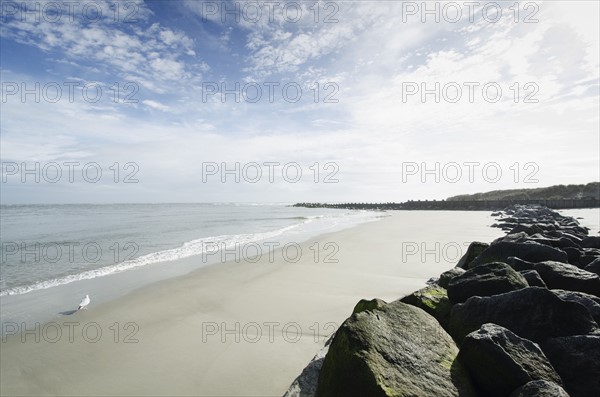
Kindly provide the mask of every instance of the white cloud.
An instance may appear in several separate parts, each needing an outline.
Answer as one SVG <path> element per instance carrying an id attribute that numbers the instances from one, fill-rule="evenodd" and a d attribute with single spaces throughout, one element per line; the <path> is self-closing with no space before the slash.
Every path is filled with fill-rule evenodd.
<path id="1" fill-rule="evenodd" d="M 560 183 L 583 183 L 598 178 L 599 125 L 597 3 L 586 2 L 584 7 L 564 2 L 540 2 L 539 24 L 514 23 L 510 14 L 494 25 L 479 18 L 473 23 L 421 23 L 418 18 L 403 23 L 400 2 L 341 2 L 337 24 L 286 23 L 279 18 L 273 23 L 219 25 L 219 19 L 211 15 L 219 44 L 241 54 L 240 58 L 227 57 L 220 65 L 187 59 L 194 39 L 158 23 L 124 32 L 96 26 L 76 31 L 64 26 L 57 31 L 39 27 L 40 47 L 72 51 L 77 57 L 60 56 L 69 62 L 91 60 L 115 68 L 125 78 L 165 97 L 143 98 L 141 105 L 113 104 L 3 105 L 3 156 L 23 158 L 30 155 L 45 159 L 68 156 L 110 160 L 116 158 L 140 162 L 146 179 L 138 199 L 159 197 L 166 201 L 255 200 L 277 201 L 326 200 L 401 200 L 413 198 L 442 198 L 463 192 L 527 186 L 514 183 L 509 166 L 516 163 L 534 162 L 539 165 L 539 186 Z M 340 183 L 327 188 L 315 183 L 299 187 L 279 183 L 272 185 L 203 185 L 199 179 L 202 161 L 232 162 L 261 161 L 299 162 L 305 166 L 332 161 L 340 166 Z M 202 73 L 220 73 L 218 82 L 259 80 L 299 81 L 309 94 L 311 83 L 338 83 L 337 104 L 326 104 L 321 101 L 295 104 L 281 102 L 252 104 L 201 100 Z M 403 162 L 502 162 L 506 175 L 500 184 L 490 184 L 478 178 L 476 183 L 441 184 L 401 183 L 401 167 Z M 463 100 L 458 103 L 422 101 L 416 95 L 403 102 L 402 93 L 404 83 L 446 84 L 457 83 L 463 87 Z M 469 101 L 465 82 L 498 83 L 504 91 L 499 103 L 486 103 L 478 87 L 474 103 Z M 523 103 L 526 82 L 536 83 L 538 103 Z M 519 101 L 514 100 L 515 83 L 519 83 Z M 61 139 L 52 138 L 59 131 Z M 242 36 L 243 46 L 236 42 Z"/>
<path id="2" fill-rule="evenodd" d="M 3 36 L 24 44 L 37 47 L 48 52 L 53 51 L 72 61 L 80 61 L 93 62 L 108 73 L 146 81 L 152 81 L 152 84 L 146 84 L 146 88 L 161 92 L 174 80 L 190 79 L 192 75 L 201 76 L 201 72 L 207 70 L 205 61 L 187 64 L 181 60 L 185 56 L 195 56 L 194 41 L 184 33 L 162 26 L 158 23 L 148 24 L 152 14 L 142 1 L 137 1 L 136 16 L 138 23 L 128 23 L 114 19 L 114 12 L 110 8 L 113 2 L 102 1 L 94 3 L 103 8 L 103 19 L 91 24 L 75 12 L 76 17 L 72 20 L 66 16 L 55 21 L 44 18 L 7 19 L 0 31 Z M 129 2 L 127 6 L 132 7 L 133 2 Z M 196 63 L 202 67 L 196 68 Z"/>
<path id="3" fill-rule="evenodd" d="M 169 106 L 167 106 L 159 102 L 151 100 L 143 100 L 142 103 L 151 108 L 162 111 L 168 111 L 170 110 Z"/>

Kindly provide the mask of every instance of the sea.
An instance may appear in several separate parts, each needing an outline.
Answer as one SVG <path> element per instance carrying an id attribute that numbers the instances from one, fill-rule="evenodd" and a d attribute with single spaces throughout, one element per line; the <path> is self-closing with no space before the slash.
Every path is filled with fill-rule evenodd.
<path id="1" fill-rule="evenodd" d="M 284 249 L 287 255 L 294 256 L 300 243 L 321 234 L 337 231 L 387 216 L 384 212 L 292 207 L 287 203 L 260 204 L 236 203 L 202 203 L 198 204 L 100 204 L 30 205 L 0 205 L 0 321 L 5 322 L 43 322 L 65 313 L 77 305 L 82 297 L 89 294 L 95 304 L 115 299 L 135 289 L 160 280 L 185 274 L 204 266 L 221 265 L 228 261 L 254 261 L 260 256 Z"/>

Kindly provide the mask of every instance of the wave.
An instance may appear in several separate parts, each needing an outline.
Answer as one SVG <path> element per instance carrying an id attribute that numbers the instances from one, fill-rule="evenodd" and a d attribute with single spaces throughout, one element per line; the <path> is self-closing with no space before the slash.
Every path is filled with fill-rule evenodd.
<path id="1" fill-rule="evenodd" d="M 215 248 L 222 249 L 230 249 L 239 245 L 251 243 L 279 236 L 302 225 L 302 222 L 294 225 L 289 226 L 269 232 L 252 234 L 226 235 L 212 236 L 194 240 L 187 242 L 176 248 L 164 250 L 140 256 L 136 258 L 105 267 L 38 282 L 24 286 L 13 287 L 0 291 L 0 297 L 5 296 L 23 294 L 34 291 L 71 283 L 76 281 L 87 280 L 118 273 L 151 264 L 162 262 L 168 262 L 208 253 L 214 253 Z"/>
<path id="2" fill-rule="evenodd" d="M 0 291 L 0 297 L 12 295 L 18 295 L 84 280 L 88 280 L 122 272 L 152 264 L 163 262 L 168 262 L 208 253 L 213 254 L 222 249 L 231 249 L 244 244 L 253 243 L 280 236 L 304 225 L 308 227 L 316 221 L 322 222 L 316 224 L 319 234 L 327 229 L 337 227 L 347 221 L 348 226 L 372 220 L 376 220 L 386 216 L 388 214 L 362 211 L 333 214 L 279 218 L 300 221 L 295 224 L 268 232 L 249 234 L 222 235 L 206 237 L 186 242 L 178 247 L 155 252 L 115 264 L 91 270 L 37 282 L 28 285 L 11 287 Z"/>

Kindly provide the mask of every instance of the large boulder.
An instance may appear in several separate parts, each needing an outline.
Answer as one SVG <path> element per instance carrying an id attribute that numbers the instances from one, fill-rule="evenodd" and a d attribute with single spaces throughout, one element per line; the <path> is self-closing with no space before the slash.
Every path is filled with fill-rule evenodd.
<path id="1" fill-rule="evenodd" d="M 574 302 L 578 303 L 582 305 L 586 308 L 598 325 L 600 325 L 600 298 L 595 296 L 584 293 L 571 291 L 561 290 L 556 289 L 552 291 L 561 299 L 567 301 Z"/>
<path id="2" fill-rule="evenodd" d="M 468 374 L 459 362 L 455 360 L 459 350 L 450 336 L 445 332 L 434 318 L 418 308 L 399 301 L 394 301 L 375 311 L 364 311 L 353 315 L 344 322 L 336 333 L 322 367 L 316 393 L 317 397 L 359 396 L 380 397 L 390 396 L 403 397 L 428 397 L 432 396 L 445 397 L 465 397 L 476 396 Z"/>
<path id="3" fill-rule="evenodd" d="M 472 242 L 469 246 L 466 253 L 463 255 L 456 266 L 459 268 L 468 269 L 472 261 L 490 246 L 488 243 L 478 242 Z"/>
<path id="4" fill-rule="evenodd" d="M 566 248 L 561 248 L 567 255 L 568 259 L 568 263 L 578 267 L 580 267 L 580 261 L 582 256 L 582 252 L 578 249 L 573 247 L 564 247 Z"/>
<path id="5" fill-rule="evenodd" d="M 577 336 L 573 336 L 550 339 L 545 343 L 542 346 L 544 352 L 564 382 L 566 391 L 573 397 L 585 397 L 600 396 L 600 336 L 581 335 Z"/>
<path id="6" fill-rule="evenodd" d="M 594 273 L 600 276 L 600 258 L 598 258 L 596 259 L 585 267 L 584 270 L 588 271 L 589 272 Z"/>
<path id="7" fill-rule="evenodd" d="M 446 331 L 448 329 L 450 313 L 453 304 L 449 301 L 446 290 L 438 285 L 430 285 L 402 298 L 401 301 L 421 309 L 434 317 Z"/>
<path id="8" fill-rule="evenodd" d="M 532 381 L 521 387 L 515 390 L 509 397 L 570 397 L 563 388 L 556 384 L 555 383 L 541 380 L 536 381 Z"/>
<path id="9" fill-rule="evenodd" d="M 438 285 L 446 289 L 449 283 L 452 279 L 465 273 L 464 269 L 459 267 L 455 267 L 441 274 L 438 281 Z"/>
<path id="10" fill-rule="evenodd" d="M 460 344 L 466 335 L 478 329 L 485 323 L 493 323 L 506 328 L 520 336 L 538 343 L 552 337 L 589 334 L 598 330 L 598 326 L 586 308 L 579 303 L 564 301 L 548 289 L 536 287 L 529 287 L 502 294 L 486 297 L 471 297 L 464 303 L 454 305 L 451 311 L 449 331 L 456 341 Z"/>
<path id="11" fill-rule="evenodd" d="M 562 250 L 534 242 L 516 242 L 502 241 L 492 245 L 483 252 L 469 264 L 469 268 L 475 267 L 486 263 L 495 262 L 506 262 L 509 257 L 517 257 L 523 260 L 535 263 L 545 261 L 567 262 L 567 254 Z"/>
<path id="12" fill-rule="evenodd" d="M 546 284 L 544 282 L 541 278 L 538 272 L 534 270 L 523 270 L 518 272 L 527 280 L 529 286 L 534 287 L 540 287 L 547 288 Z"/>
<path id="13" fill-rule="evenodd" d="M 461 303 L 473 296 L 490 296 L 519 289 L 528 287 L 529 286 L 525 278 L 507 264 L 498 262 L 484 264 L 470 269 L 463 274 L 452 279 L 448 285 L 448 298 L 454 303 Z"/>
<path id="14" fill-rule="evenodd" d="M 600 296 L 600 276 L 569 264 L 551 261 L 547 261 L 534 264 L 534 269 L 538 272 L 545 283 L 550 289 L 560 289 L 583 292 L 597 296 Z"/>
<path id="15" fill-rule="evenodd" d="M 588 236 L 590 237 L 586 237 L 581 241 L 580 246 L 586 248 L 593 248 L 600 249 L 600 236 Z"/>
<path id="16" fill-rule="evenodd" d="M 562 381 L 538 345 L 526 339 L 521 338 L 509 330 L 494 324 L 484 324 L 480 329 L 467 335 L 462 343 L 458 357 L 459 361 L 466 367 L 480 393 L 489 397 L 506 397 L 515 389 L 533 380 L 546 380 L 562 385 Z"/>
<path id="17" fill-rule="evenodd" d="M 553 243 L 553 246 L 563 249 L 564 248 L 570 248 L 568 247 L 575 248 L 580 248 L 580 246 L 575 242 L 572 239 L 564 237 L 559 237 L 555 243 Z"/>
<path id="18" fill-rule="evenodd" d="M 579 257 L 579 263 L 578 267 L 585 268 L 599 258 L 600 258 L 600 250 L 596 249 L 588 248 L 583 248 L 582 250 L 581 248 L 582 254 L 583 255 Z"/>
<path id="19" fill-rule="evenodd" d="M 506 263 L 519 272 L 529 270 L 535 270 L 535 263 L 529 262 L 516 257 L 509 257 Z"/>

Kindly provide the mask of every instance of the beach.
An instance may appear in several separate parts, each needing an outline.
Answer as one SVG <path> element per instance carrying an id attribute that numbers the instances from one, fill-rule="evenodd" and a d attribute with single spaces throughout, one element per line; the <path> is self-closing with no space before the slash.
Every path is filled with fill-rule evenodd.
<path id="1" fill-rule="evenodd" d="M 362 298 L 393 301 L 425 285 L 427 280 L 454 266 L 472 240 L 488 242 L 504 234 L 501 230 L 489 227 L 493 222 L 489 212 L 401 211 L 375 222 L 366 223 L 344 230 L 318 236 L 300 244 L 302 253 L 297 255 L 294 247 L 285 253 L 280 249 L 254 263 L 247 261 L 218 263 L 177 278 L 161 281 L 134 291 L 116 300 L 62 316 L 47 324 L 16 324 L 17 329 L 3 339 L 1 359 L 2 395 L 187 395 L 210 396 L 280 396 L 324 343 L 325 339 L 351 314 L 352 307 Z M 463 252 L 455 252 L 460 245 Z"/>

